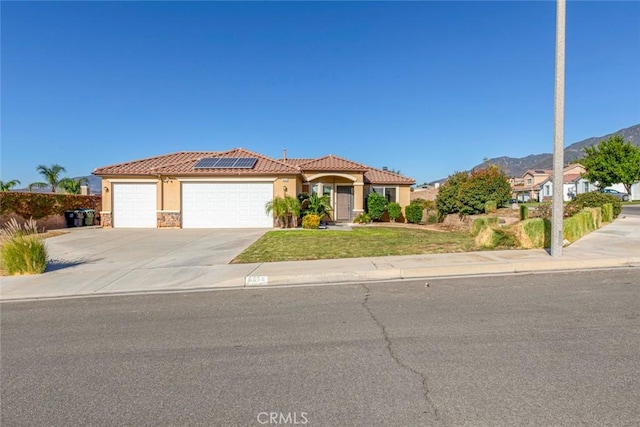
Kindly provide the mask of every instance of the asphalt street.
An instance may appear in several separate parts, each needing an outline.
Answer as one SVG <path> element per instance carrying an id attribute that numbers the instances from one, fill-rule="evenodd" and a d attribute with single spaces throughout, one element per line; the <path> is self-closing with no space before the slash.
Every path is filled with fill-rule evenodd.
<path id="1" fill-rule="evenodd" d="M 1 425 L 205 425 L 220 426 L 283 425 L 356 426 L 451 425 L 495 426 L 532 425 L 638 425 L 640 414 L 640 269 L 629 268 L 575 273 L 535 274 L 377 284 L 234 290 L 5 303 L 1 304 Z"/>

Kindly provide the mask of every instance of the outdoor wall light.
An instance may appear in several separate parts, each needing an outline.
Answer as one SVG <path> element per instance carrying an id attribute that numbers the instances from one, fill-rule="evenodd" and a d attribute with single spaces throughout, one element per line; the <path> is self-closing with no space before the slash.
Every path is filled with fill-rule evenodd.
<path id="1" fill-rule="evenodd" d="M 105 186 L 104 189 L 103 187 L 104 192 L 109 192 L 109 188 Z"/>

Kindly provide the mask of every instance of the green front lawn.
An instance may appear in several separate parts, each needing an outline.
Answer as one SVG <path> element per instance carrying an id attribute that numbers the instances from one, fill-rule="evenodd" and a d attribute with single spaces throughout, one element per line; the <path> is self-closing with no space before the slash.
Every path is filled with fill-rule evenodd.
<path id="1" fill-rule="evenodd" d="M 474 240 L 468 233 L 435 231 L 410 228 L 374 226 L 376 227 L 357 227 L 350 231 L 318 230 L 281 230 L 268 232 L 231 262 L 236 263 L 247 263 L 344 258 L 385 256 L 394 255 L 409 255 L 435 253 L 467 252 L 475 249 Z"/>

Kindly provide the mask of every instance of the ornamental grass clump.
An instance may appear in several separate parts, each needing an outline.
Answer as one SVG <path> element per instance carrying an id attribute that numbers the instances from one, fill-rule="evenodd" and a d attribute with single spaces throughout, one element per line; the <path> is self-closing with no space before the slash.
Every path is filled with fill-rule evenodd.
<path id="1" fill-rule="evenodd" d="M 0 250 L 0 259 L 3 270 L 9 275 L 20 274 L 40 274 L 45 271 L 47 264 L 47 254 L 44 242 L 34 235 L 17 235 L 2 243 Z"/>
<path id="2" fill-rule="evenodd" d="M 21 225 L 14 217 L 0 229 L 0 265 L 5 272 L 10 275 L 19 274 L 40 274 L 45 271 L 47 264 L 47 256 L 45 246 L 41 239 L 37 237 L 39 230 L 35 220 L 31 218 Z"/>

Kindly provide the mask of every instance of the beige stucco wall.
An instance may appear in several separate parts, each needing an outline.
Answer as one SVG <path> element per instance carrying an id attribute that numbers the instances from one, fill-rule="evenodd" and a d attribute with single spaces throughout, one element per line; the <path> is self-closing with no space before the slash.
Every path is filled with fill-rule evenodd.
<path id="1" fill-rule="evenodd" d="M 410 186 L 399 186 L 397 194 L 398 202 L 404 210 L 404 208 L 410 204 L 411 195 Z"/>
<path id="2" fill-rule="evenodd" d="M 102 191 L 102 211 L 107 212 L 112 212 L 112 187 L 110 182 L 102 177 L 101 181 Z"/>
<path id="3" fill-rule="evenodd" d="M 274 197 L 278 196 L 282 197 L 286 196 L 295 197 L 302 191 L 302 182 L 300 178 L 296 175 L 285 175 L 281 176 L 278 176 L 274 183 Z"/>
<path id="4" fill-rule="evenodd" d="M 162 191 L 161 196 L 159 199 L 159 206 L 158 210 L 165 211 L 181 211 L 181 183 L 176 179 L 171 179 L 167 182 L 162 182 L 161 185 Z"/>

